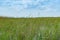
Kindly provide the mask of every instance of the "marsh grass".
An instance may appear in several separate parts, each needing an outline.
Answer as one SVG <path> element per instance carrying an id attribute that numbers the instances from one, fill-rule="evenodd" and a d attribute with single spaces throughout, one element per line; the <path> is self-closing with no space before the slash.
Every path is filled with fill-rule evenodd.
<path id="1" fill-rule="evenodd" d="M 0 40 L 60 40 L 60 18 L 0 18 Z"/>

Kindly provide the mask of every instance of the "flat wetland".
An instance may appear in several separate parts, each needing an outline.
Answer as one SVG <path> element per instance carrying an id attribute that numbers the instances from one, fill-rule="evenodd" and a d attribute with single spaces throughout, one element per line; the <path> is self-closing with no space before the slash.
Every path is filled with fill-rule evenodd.
<path id="1" fill-rule="evenodd" d="M 0 17 L 0 40 L 60 40 L 60 18 L 58 17 L 46 17 L 42 18 L 44 17 L 36 18 L 4 18 L 6 17 L 2 18 L 4 17 Z"/>

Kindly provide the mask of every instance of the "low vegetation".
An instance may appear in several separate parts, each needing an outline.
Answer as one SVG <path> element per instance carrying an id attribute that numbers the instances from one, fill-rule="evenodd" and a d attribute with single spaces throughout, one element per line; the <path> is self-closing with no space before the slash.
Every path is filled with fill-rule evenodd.
<path id="1" fill-rule="evenodd" d="M 0 40 L 60 40 L 60 18 L 2 18 L 1 16 L 0 21 Z"/>

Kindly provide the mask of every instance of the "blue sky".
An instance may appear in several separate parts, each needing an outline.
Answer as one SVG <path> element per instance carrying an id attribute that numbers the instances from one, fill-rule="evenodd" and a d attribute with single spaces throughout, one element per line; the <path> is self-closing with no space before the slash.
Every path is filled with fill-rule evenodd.
<path id="1" fill-rule="evenodd" d="M 60 17 L 60 0 L 0 0 L 0 16 L 14 17 Z"/>

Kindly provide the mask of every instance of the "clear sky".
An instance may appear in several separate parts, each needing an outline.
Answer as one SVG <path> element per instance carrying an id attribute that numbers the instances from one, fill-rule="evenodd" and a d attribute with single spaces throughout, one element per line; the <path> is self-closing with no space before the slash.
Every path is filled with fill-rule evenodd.
<path id="1" fill-rule="evenodd" d="M 0 16 L 14 17 L 60 17 L 60 0 L 0 0 Z"/>

